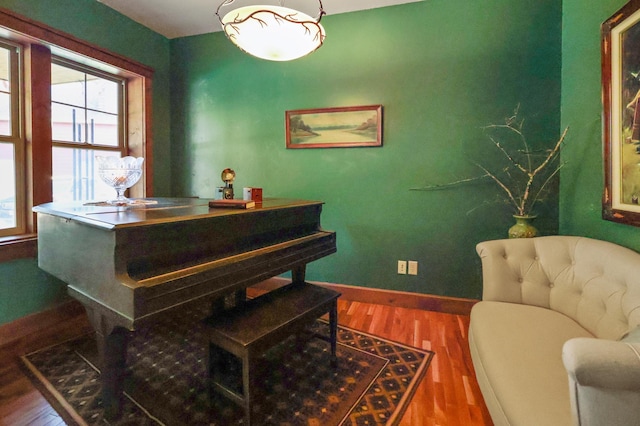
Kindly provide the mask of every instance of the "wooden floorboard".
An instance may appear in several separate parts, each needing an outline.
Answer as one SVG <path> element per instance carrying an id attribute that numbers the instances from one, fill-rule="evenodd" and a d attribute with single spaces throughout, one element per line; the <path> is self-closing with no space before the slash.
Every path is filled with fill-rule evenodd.
<path id="1" fill-rule="evenodd" d="M 416 309 L 412 309 L 339 300 L 339 320 L 340 324 L 403 343 L 436 352 L 431 366 L 411 402 L 400 424 L 405 426 L 432 425 L 492 425 L 491 421 L 476 381 L 470 357 L 467 335 L 470 318 L 466 315 L 456 315 Z"/>
<path id="2" fill-rule="evenodd" d="M 469 321 L 469 316 L 345 300 L 338 300 L 339 324 L 396 341 L 436 352 L 432 364 L 412 399 L 400 423 L 401 426 L 449 425 L 454 426 L 492 425 L 475 378 L 469 352 L 467 336 Z M 83 312 L 61 318 L 54 318 L 50 327 L 27 335 L 0 347 L 0 425 L 5 426 L 56 426 L 66 424 L 31 383 L 20 366 L 19 356 L 84 333 L 90 328 Z"/>

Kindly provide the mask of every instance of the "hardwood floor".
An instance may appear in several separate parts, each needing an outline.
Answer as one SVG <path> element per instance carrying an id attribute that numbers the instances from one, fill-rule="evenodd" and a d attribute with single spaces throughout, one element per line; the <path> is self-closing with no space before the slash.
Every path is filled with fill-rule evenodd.
<path id="1" fill-rule="evenodd" d="M 400 424 L 402 426 L 449 425 L 453 426 L 492 425 L 474 376 L 468 348 L 467 335 L 469 320 L 468 316 L 358 302 L 338 300 L 339 324 L 399 342 L 434 351 L 435 355 L 429 370 L 415 394 Z M 42 426 L 56 426 L 65 424 L 24 374 L 18 356 L 86 332 L 91 328 L 82 312 L 70 312 L 55 318 L 45 332 L 39 331 L 0 347 L 0 425 L 15 426 L 29 425 Z"/>
<path id="2" fill-rule="evenodd" d="M 400 424 L 401 426 L 454 425 L 492 425 L 491 421 L 477 384 L 473 370 L 468 347 L 467 334 L 469 323 L 469 317 L 465 315 L 455 315 L 415 309 L 401 308 L 357 302 L 339 301 L 339 323 L 343 325 L 403 343 L 435 352 L 430 368 L 413 398 Z"/>
<path id="3" fill-rule="evenodd" d="M 56 315 L 47 315 L 47 327 L 25 333 L 23 337 L 18 338 L 0 346 L 0 426 L 50 426 L 65 425 L 63 421 L 42 395 L 32 384 L 30 380 L 23 372 L 19 356 L 89 332 L 91 328 L 84 312 L 79 304 L 71 304 L 69 309 L 62 312 L 56 311 Z M 1 333 L 0 337 L 4 337 L 6 333 Z M 10 333 L 17 330 L 9 330 Z M 4 338 L 0 342 L 8 339 Z"/>

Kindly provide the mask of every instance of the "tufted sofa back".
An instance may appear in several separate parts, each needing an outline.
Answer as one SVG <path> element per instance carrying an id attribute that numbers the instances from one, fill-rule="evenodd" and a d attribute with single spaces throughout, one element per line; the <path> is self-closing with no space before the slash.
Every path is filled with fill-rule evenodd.
<path id="1" fill-rule="evenodd" d="M 616 340 L 640 324 L 640 254 L 618 245 L 608 242 L 583 237 L 565 236 L 549 236 L 526 239 L 493 240 L 479 243 L 476 248 L 482 262 L 483 278 L 483 300 L 499 301 L 539 306 L 562 313 L 575 320 L 596 337 Z"/>

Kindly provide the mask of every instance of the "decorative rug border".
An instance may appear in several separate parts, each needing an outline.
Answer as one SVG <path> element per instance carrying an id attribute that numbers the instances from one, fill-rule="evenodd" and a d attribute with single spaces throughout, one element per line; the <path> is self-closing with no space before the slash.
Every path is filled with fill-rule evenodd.
<path id="1" fill-rule="evenodd" d="M 28 354 L 20 356 L 24 371 L 34 385 L 40 392 L 47 401 L 68 425 L 75 426 L 86 426 L 87 424 L 79 415 L 74 408 L 70 406 L 65 399 L 52 384 L 31 362 L 27 357 L 42 350 L 46 350 L 57 345 L 51 345 L 49 347 L 34 351 Z M 59 343 L 61 345 L 73 340 L 81 338 L 86 335 L 84 335 Z"/>
<path id="2" fill-rule="evenodd" d="M 419 385 L 423 379 L 435 355 L 435 352 L 399 342 L 395 340 L 376 335 L 360 330 L 355 329 L 347 326 L 340 325 L 338 326 L 354 333 L 367 336 L 373 339 L 381 339 L 401 347 L 423 353 L 424 358 L 415 374 L 410 385 L 398 403 L 398 409 L 394 411 L 392 416 L 385 426 L 396 426 L 406 411 L 410 401 L 413 397 Z M 350 411 L 345 416 L 339 425 L 343 425 L 345 421 L 361 399 L 376 382 L 372 381 L 365 391 L 364 390 L 357 402 L 352 406 Z M 377 376 L 378 377 L 383 373 L 384 369 L 381 369 Z M 390 359 L 386 358 L 387 362 L 385 367 L 390 363 Z M 318 321 L 327 322 L 322 319 Z M 353 348 L 361 351 L 361 349 Z M 370 354 L 373 355 L 380 357 L 375 354 Z"/>

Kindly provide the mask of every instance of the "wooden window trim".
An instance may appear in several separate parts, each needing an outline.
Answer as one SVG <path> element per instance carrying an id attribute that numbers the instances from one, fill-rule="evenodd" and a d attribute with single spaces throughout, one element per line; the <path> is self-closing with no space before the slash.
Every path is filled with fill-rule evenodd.
<path id="1" fill-rule="evenodd" d="M 0 8 L 0 36 L 10 39 L 18 39 L 18 41 L 37 42 L 46 44 L 54 48 L 61 48 L 113 66 L 119 69 L 131 72 L 147 78 L 153 78 L 153 69 L 145 65 L 121 55 L 112 52 L 74 36 L 25 17 L 5 8 Z M 55 55 L 64 56 L 63 52 L 55 50 Z M 112 73 L 114 70 L 104 70 Z"/>
<path id="2" fill-rule="evenodd" d="M 34 234 L 25 234 L 20 236 L 10 237 L 4 237 L 0 238 L 0 263 L 23 258 L 33 258 L 37 256 L 37 236 Z"/>
<path id="3" fill-rule="evenodd" d="M 25 75 L 23 88 L 26 101 L 24 112 L 24 130 L 26 138 L 26 191 L 28 195 L 26 221 L 27 234 L 0 238 L 0 262 L 23 258 L 35 257 L 37 253 L 37 243 L 35 215 L 30 213 L 32 206 L 51 201 L 52 197 L 51 180 L 52 173 L 51 156 L 51 125 L 50 78 L 31 71 L 51 63 L 51 53 L 114 74 L 113 67 L 120 71 L 114 73 L 127 79 L 127 107 L 126 112 L 128 123 L 127 131 L 129 155 L 145 157 L 144 181 L 132 193 L 133 197 L 153 196 L 152 172 L 153 168 L 152 147 L 152 68 L 56 29 L 30 19 L 4 8 L 0 8 L 0 36 L 24 45 L 24 57 Z"/>
<path id="4" fill-rule="evenodd" d="M 25 193 L 32 195 L 27 197 L 27 210 L 31 211 L 32 207 L 52 200 L 52 189 L 50 184 L 44 184 L 44 179 L 51 181 L 52 176 L 51 121 L 51 78 L 50 73 L 37 73 L 32 70 L 45 69 L 50 66 L 51 60 L 50 50 L 42 45 L 30 44 L 25 49 L 25 127 L 27 168 L 27 187 Z M 36 233 L 35 215 L 26 213 L 26 226 L 27 232 Z"/>

